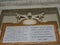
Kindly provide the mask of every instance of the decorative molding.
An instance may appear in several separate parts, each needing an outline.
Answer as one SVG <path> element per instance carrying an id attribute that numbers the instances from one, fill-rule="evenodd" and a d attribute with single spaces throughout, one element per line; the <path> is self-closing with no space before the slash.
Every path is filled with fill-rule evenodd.
<path id="1" fill-rule="evenodd" d="M 14 0 L 16 1 L 12 0 L 14 1 L 10 0 L 12 1 L 8 0 L 9 1 L 5 0 L 1 1 L 3 0 L 1 0 L 0 5 L 0 10 L 9 9 L 19 9 L 24 8 L 22 9 L 27 8 L 41 8 L 45 7 L 43 8 L 48 7 L 57 7 L 57 3 L 58 5 L 57 0 Z"/>
<path id="2" fill-rule="evenodd" d="M 55 0 L 22 0 L 20 1 L 8 1 L 0 2 L 0 6 L 10 6 L 14 5 L 14 6 L 27 5 L 45 5 L 52 4 L 56 4 L 58 2 Z"/>

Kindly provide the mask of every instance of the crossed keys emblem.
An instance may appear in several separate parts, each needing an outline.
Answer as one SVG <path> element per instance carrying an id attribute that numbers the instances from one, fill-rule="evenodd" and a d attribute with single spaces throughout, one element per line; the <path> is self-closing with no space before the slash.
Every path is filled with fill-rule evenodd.
<path id="1" fill-rule="evenodd" d="M 24 15 L 16 13 L 16 17 L 17 21 L 20 20 L 20 22 L 25 19 L 36 19 L 41 22 L 41 20 L 42 22 L 45 14 L 44 12 L 43 12 L 37 15 L 33 15 L 31 14 L 33 13 L 29 12 L 25 15 Z"/>

